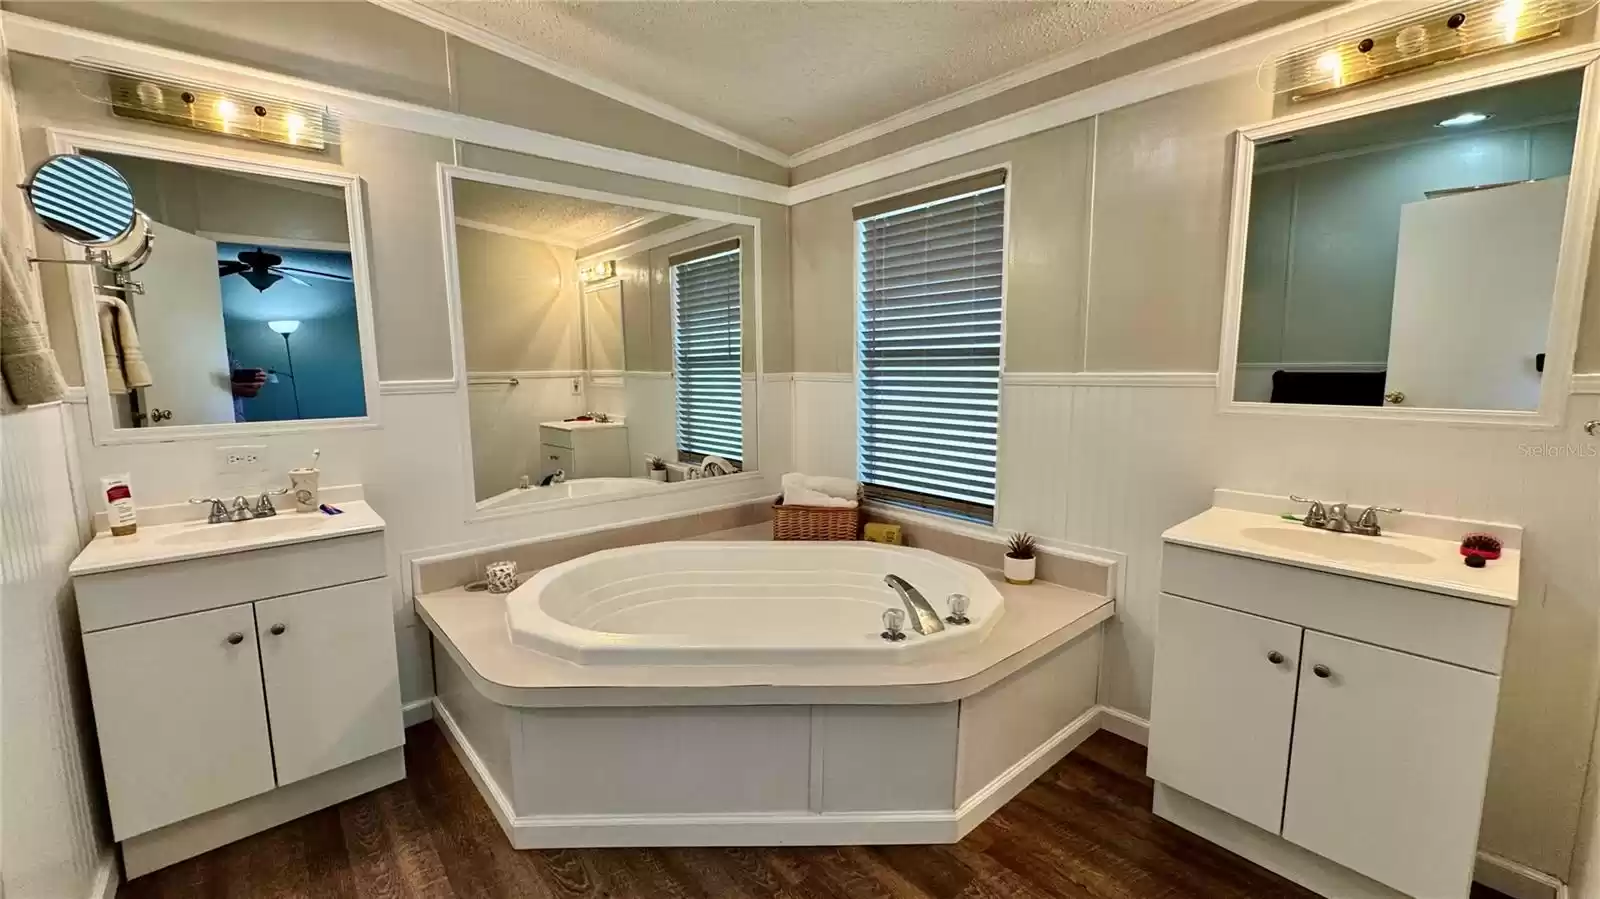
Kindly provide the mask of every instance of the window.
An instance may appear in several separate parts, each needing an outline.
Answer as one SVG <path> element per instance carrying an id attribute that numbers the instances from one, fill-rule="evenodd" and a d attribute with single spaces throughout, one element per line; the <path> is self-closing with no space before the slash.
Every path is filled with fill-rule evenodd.
<path id="1" fill-rule="evenodd" d="M 1005 185 L 1002 171 L 856 208 L 860 251 L 858 470 L 869 497 L 984 521 L 993 521 L 1000 380 Z"/>
<path id="2" fill-rule="evenodd" d="M 738 240 L 730 240 L 669 258 L 674 315 L 674 347 L 676 407 L 676 438 L 679 461 L 698 461 L 708 455 L 720 456 L 739 465 L 743 454 L 741 332 L 741 254 Z"/>

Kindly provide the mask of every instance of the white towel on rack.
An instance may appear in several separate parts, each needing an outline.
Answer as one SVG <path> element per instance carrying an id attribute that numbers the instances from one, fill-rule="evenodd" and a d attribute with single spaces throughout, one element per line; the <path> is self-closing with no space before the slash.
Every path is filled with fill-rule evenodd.
<path id="1" fill-rule="evenodd" d="M 132 389 L 152 386 L 152 376 L 143 356 L 130 307 L 121 298 L 101 296 L 97 298 L 97 313 L 108 391 L 113 394 L 124 394 Z"/>

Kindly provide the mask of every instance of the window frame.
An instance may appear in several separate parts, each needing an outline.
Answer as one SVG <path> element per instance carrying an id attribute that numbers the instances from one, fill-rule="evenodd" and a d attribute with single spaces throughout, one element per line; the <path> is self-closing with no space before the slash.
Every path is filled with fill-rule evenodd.
<path id="1" fill-rule="evenodd" d="M 1000 518 L 1003 501 L 1001 463 L 1004 453 L 1004 426 L 1009 283 L 1011 263 L 1011 231 L 1013 170 L 1009 160 L 863 199 L 852 204 L 852 344 L 851 378 L 854 389 L 854 470 L 867 502 L 993 527 Z M 938 201 L 918 199 L 914 195 L 990 176 L 1001 176 L 1004 195 L 1001 232 L 1000 313 L 1000 342 L 997 378 L 996 432 L 994 465 L 995 491 L 993 506 L 970 503 L 867 483 L 862 470 L 862 394 L 864 366 L 861 342 L 866 299 L 863 287 L 865 251 L 862 229 L 865 219 Z M 886 204 L 904 198 L 904 205 L 859 218 L 853 214 L 856 209 Z M 979 191 L 956 192 L 939 200 L 951 200 Z"/>

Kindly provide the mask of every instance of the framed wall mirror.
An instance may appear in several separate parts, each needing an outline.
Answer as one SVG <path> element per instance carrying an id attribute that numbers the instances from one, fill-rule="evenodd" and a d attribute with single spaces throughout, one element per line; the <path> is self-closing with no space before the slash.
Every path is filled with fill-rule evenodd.
<path id="1" fill-rule="evenodd" d="M 1316 110 L 1238 133 L 1219 397 L 1225 411 L 1463 420 L 1544 425 L 1558 422 L 1570 385 L 1579 315 L 1596 212 L 1597 155 L 1593 54 L 1536 67 L 1518 64 L 1377 98 Z"/>
<path id="2" fill-rule="evenodd" d="M 500 517 L 548 507 L 651 495 L 751 473 L 757 469 L 760 297 L 757 272 L 761 249 L 758 219 L 445 165 L 440 175 L 455 346 L 471 487 L 468 518 Z"/>
<path id="3" fill-rule="evenodd" d="M 71 282 L 93 432 L 101 444 L 370 424 L 376 418 L 377 380 L 359 179 L 331 168 L 298 168 L 166 141 L 133 140 L 70 132 L 51 133 L 53 151 L 92 159 L 114 171 L 130 186 L 145 244 L 138 266 L 116 278 L 91 266 L 71 266 Z M 88 216 L 101 198 L 92 190 L 76 197 Z"/>

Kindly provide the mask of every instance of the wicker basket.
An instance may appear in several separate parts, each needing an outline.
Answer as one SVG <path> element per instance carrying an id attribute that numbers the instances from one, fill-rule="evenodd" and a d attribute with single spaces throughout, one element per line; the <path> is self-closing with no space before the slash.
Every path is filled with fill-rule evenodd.
<path id="1" fill-rule="evenodd" d="M 781 497 L 773 505 L 773 540 L 819 540 L 852 541 L 859 539 L 861 526 L 861 497 L 858 493 L 856 508 L 804 506 L 785 506 Z"/>

